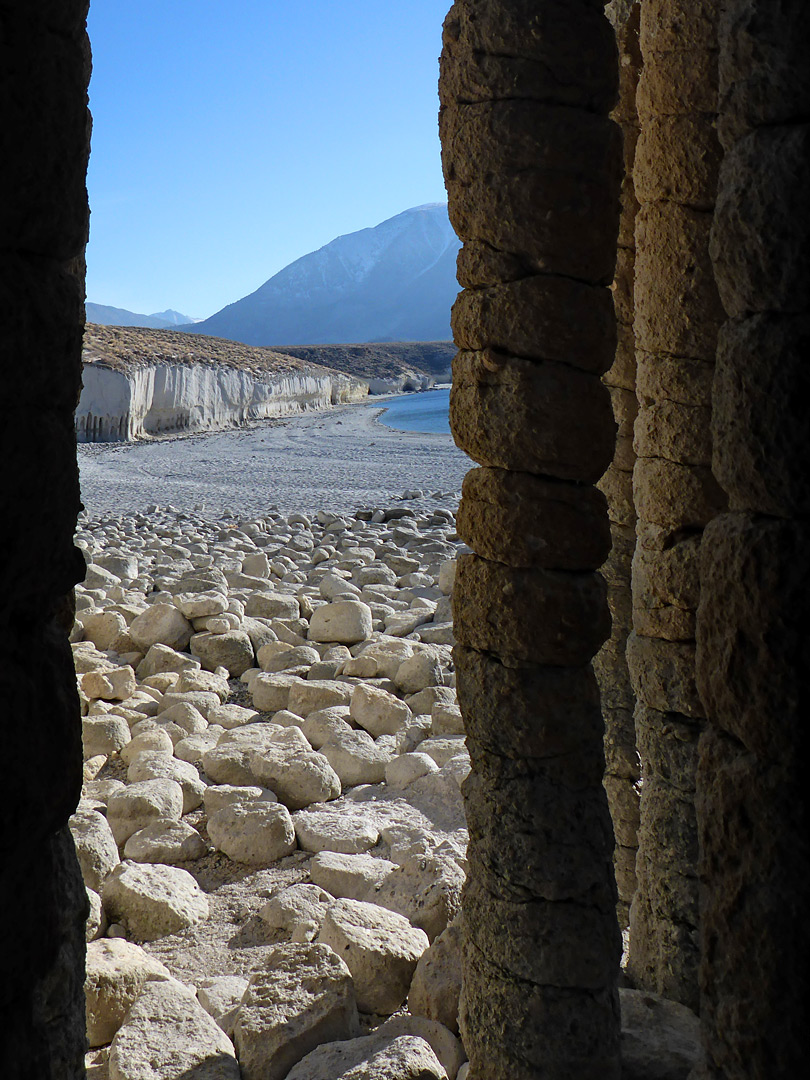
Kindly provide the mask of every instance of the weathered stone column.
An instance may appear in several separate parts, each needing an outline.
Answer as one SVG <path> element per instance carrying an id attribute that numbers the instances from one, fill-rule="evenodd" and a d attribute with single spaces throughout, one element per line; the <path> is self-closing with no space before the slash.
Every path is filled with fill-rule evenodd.
<path id="1" fill-rule="evenodd" d="M 697 742 L 705 714 L 695 684 L 695 616 L 699 593 L 699 552 L 702 530 L 723 507 L 725 499 L 711 472 L 710 395 L 717 335 L 722 316 L 708 251 L 720 151 L 714 126 L 717 96 L 717 61 L 715 19 L 718 0 L 643 0 L 640 37 L 643 62 L 637 97 L 641 130 L 634 167 L 635 192 L 641 206 L 636 220 L 635 307 L 638 414 L 635 426 L 634 500 L 638 517 L 632 579 L 634 633 L 628 641 L 628 660 L 637 698 L 636 729 L 642 772 L 637 888 L 631 909 L 629 971 L 636 984 L 697 1008 L 699 956 L 697 854 L 694 795 Z"/>
<path id="2" fill-rule="evenodd" d="M 80 501 L 72 419 L 80 389 L 84 288 L 83 254 L 87 231 L 85 176 L 89 139 L 87 100 L 89 53 L 85 30 L 86 0 L 0 2 L 0 98 L 3 102 L 0 142 L 4 192 L 0 213 L 0 285 L 3 316 L 0 325 L 4 412 L 1 433 L 3 532 L 0 566 L 0 697 L 2 701 L 3 811 L 0 826 L 0 954 L 3 972 L 0 981 L 0 1075 L 6 1080 L 77 1080 L 84 1075 L 84 923 L 88 903 L 67 823 L 79 797 L 82 759 L 78 697 L 67 634 L 73 613 L 66 596 L 83 573 L 83 560 L 71 543 Z"/>
<path id="3" fill-rule="evenodd" d="M 615 361 L 602 380 L 610 391 L 617 431 L 615 458 L 597 486 L 607 497 L 612 543 L 611 552 L 601 571 L 606 580 L 612 623 L 611 636 L 594 659 L 605 725 L 605 784 L 616 843 L 614 863 L 618 895 L 617 915 L 622 929 L 629 925 L 629 908 L 636 886 L 635 870 L 639 816 L 639 763 L 634 724 L 635 699 L 626 658 L 626 642 L 632 629 L 631 566 L 635 542 L 635 513 L 632 490 L 634 461 L 633 426 L 637 412 L 635 344 L 633 325 L 636 197 L 632 175 L 639 129 L 635 98 L 641 62 L 638 38 L 640 10 L 637 3 L 630 10 L 613 14 L 619 50 L 619 102 L 611 116 L 621 126 L 624 143 L 624 165 L 616 274 L 612 287 L 618 335 Z"/>
<path id="4" fill-rule="evenodd" d="M 610 632 L 605 587 L 597 571 L 611 548 L 605 498 L 593 486 L 613 459 L 615 429 L 608 390 L 601 381 L 615 354 L 615 320 L 609 287 L 614 275 L 621 162 L 621 131 L 607 118 L 618 90 L 615 38 L 598 2 L 524 0 L 457 0 L 445 21 L 440 87 L 440 127 L 451 220 L 464 245 L 458 261 L 462 291 L 454 309 L 454 335 L 460 350 L 455 360 L 450 419 L 456 441 L 480 466 L 465 479 L 457 529 L 477 554 L 460 559 L 454 594 L 458 690 L 474 769 L 464 788 L 470 834 L 468 881 L 465 892 L 464 994 L 461 1025 L 474 1080 L 539 1077 L 611 1080 L 619 1075 L 617 978 L 620 950 L 612 860 L 613 838 L 604 787 L 603 722 L 591 659 Z"/>
<path id="5" fill-rule="evenodd" d="M 711 249 L 717 283 L 728 319 L 720 333 L 713 396 L 713 469 L 729 499 L 729 512 L 715 519 L 706 531 L 701 550 L 701 596 L 697 626 L 698 685 L 710 722 L 701 738 L 697 806 L 701 856 L 701 1018 L 708 1065 L 700 1075 L 717 1080 L 761 1080 L 799 1075 L 806 1067 L 807 1037 L 804 1016 L 810 981 L 810 933 L 806 910 L 810 884 L 810 822 L 808 818 L 808 609 L 810 598 L 810 447 L 807 403 L 810 398 L 810 225 L 806 195 L 810 187 L 810 77 L 807 9 L 802 3 L 767 4 L 759 0 L 729 0 L 719 24 L 720 105 L 718 127 L 726 155 L 720 173 Z"/>

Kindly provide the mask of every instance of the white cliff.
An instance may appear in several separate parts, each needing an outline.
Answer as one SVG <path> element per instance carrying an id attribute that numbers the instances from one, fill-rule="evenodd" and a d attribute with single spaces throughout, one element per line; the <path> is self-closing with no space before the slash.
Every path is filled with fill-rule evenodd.
<path id="1" fill-rule="evenodd" d="M 94 360 L 83 364 L 83 388 L 75 416 L 76 434 L 79 442 L 127 441 L 158 434 L 219 429 L 243 424 L 247 421 L 278 417 L 365 399 L 369 391 L 368 381 L 324 369 L 270 371 L 262 372 L 224 364 L 169 362 L 132 364 L 123 369 Z"/>

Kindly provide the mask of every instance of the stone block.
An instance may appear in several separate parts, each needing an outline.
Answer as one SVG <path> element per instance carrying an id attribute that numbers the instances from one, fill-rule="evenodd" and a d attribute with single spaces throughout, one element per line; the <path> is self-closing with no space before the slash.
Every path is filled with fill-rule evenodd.
<path id="1" fill-rule="evenodd" d="M 706 526 L 714 517 L 725 509 L 727 498 L 708 467 L 684 465 L 661 458 L 638 458 L 633 475 L 633 492 L 636 511 L 641 520 L 664 527 L 673 532 L 680 529 L 698 529 Z"/>
<path id="2" fill-rule="evenodd" d="M 638 700 L 661 712 L 679 712 L 691 718 L 701 718 L 706 714 L 698 693 L 695 678 L 695 646 L 691 643 L 670 641 L 644 637 L 631 633 L 627 643 L 627 658 L 634 689 Z"/>
<path id="3" fill-rule="evenodd" d="M 722 154 L 717 135 L 714 115 L 705 113 L 686 115 L 650 117 L 645 122 L 637 145 L 633 176 L 636 195 L 640 202 L 671 201 L 699 211 L 712 212 L 716 196 L 718 172 Z"/>
<path id="4" fill-rule="evenodd" d="M 549 481 L 531 474 L 492 468 L 478 468 L 466 473 L 462 488 L 462 498 L 457 517 L 457 529 L 461 537 L 482 557 L 519 567 L 540 567 L 571 570 L 596 569 L 604 562 L 610 548 L 606 501 L 603 495 L 594 488 Z"/>
<path id="5" fill-rule="evenodd" d="M 810 371 L 806 359 L 810 351 L 810 319 L 805 315 L 787 316 L 764 314 L 742 321 L 731 320 L 724 325 L 719 335 L 714 403 L 712 413 L 713 471 L 728 495 L 731 510 L 752 510 L 777 516 L 806 516 L 810 507 L 810 471 L 807 467 L 807 426 L 806 403 L 810 395 Z"/>
<path id="6" fill-rule="evenodd" d="M 714 114 L 717 108 L 718 82 L 717 53 L 714 49 L 696 48 L 692 50 L 682 50 L 657 53 L 653 62 L 645 64 L 639 79 L 637 97 L 638 114 L 643 126 L 650 118 L 699 114 Z"/>
<path id="7" fill-rule="evenodd" d="M 594 675 L 589 666 L 574 668 L 529 665 L 518 668 L 505 667 L 495 656 L 457 645 L 454 650 L 458 698 L 468 734 L 485 750 L 512 758 L 553 758 L 576 751 L 579 747 L 601 737 L 602 725 L 599 692 Z"/>
<path id="8" fill-rule="evenodd" d="M 616 334 L 611 293 L 607 288 L 590 286 L 570 279 L 548 275 L 535 275 L 484 289 L 465 290 L 459 294 L 451 312 L 454 339 L 459 348 L 468 351 L 479 351 L 490 348 L 502 353 L 532 359 L 556 362 L 601 375 L 611 366 L 615 352 Z"/>
<path id="9" fill-rule="evenodd" d="M 490 362 L 488 353 L 459 353 L 453 363 L 453 386 L 450 404 L 451 426 L 457 443 L 479 464 L 536 473 L 582 482 L 596 482 L 613 458 L 615 431 L 608 392 L 596 376 L 557 364 L 540 363 L 505 357 Z"/>
<path id="10" fill-rule="evenodd" d="M 725 316 L 715 284 L 715 277 L 709 253 L 709 235 L 713 220 L 711 215 L 672 203 L 657 203 L 642 207 L 636 219 L 635 305 L 635 329 L 637 342 L 642 349 L 708 360 L 714 359 L 717 331 Z M 679 318 L 672 318 L 675 311 L 679 312 Z"/>
<path id="11" fill-rule="evenodd" d="M 694 795 L 698 740 L 703 724 L 672 712 L 664 713 L 639 703 L 636 708 L 636 735 L 638 746 L 644 765 L 645 780 L 661 780 L 687 800 Z"/>
<path id="12" fill-rule="evenodd" d="M 597 573 L 573 573 L 535 569 L 517 569 L 469 555 L 459 557 L 457 578 L 453 596 L 454 628 L 459 643 L 481 651 L 494 652 L 512 666 L 529 663 L 578 666 L 588 663 L 610 633 L 610 624 L 604 580 Z"/>
<path id="13" fill-rule="evenodd" d="M 802 744 L 804 727 L 801 705 L 807 660 L 806 614 L 810 589 L 807 555 L 809 541 L 807 524 L 744 514 L 729 514 L 715 520 L 705 532 L 701 555 L 701 600 L 698 616 L 697 674 L 702 697 L 712 721 L 764 760 L 786 760 L 795 755 Z"/>
<path id="14" fill-rule="evenodd" d="M 530 0 L 521 0 L 502 10 L 487 6 L 455 4 L 444 25 L 440 90 L 442 102 L 478 102 L 509 98 L 528 99 L 605 113 L 616 97 L 616 69 L 608 61 L 613 45 L 611 28 L 599 10 L 585 0 L 573 0 L 563 8 L 538 6 Z"/>
<path id="15" fill-rule="evenodd" d="M 696 466 L 710 466 L 712 452 L 710 424 L 711 420 L 711 411 L 709 407 L 685 405 L 665 400 L 641 408 L 638 412 L 634 429 L 634 448 L 638 457 L 660 457 L 680 464 Z"/>
<path id="16" fill-rule="evenodd" d="M 747 135 L 728 151 L 721 166 L 717 203 L 712 231 L 711 253 L 719 293 L 729 317 L 740 318 L 758 312 L 798 313 L 806 309 L 810 280 L 810 248 L 804 208 L 810 177 L 810 131 L 805 123 L 790 126 L 761 129 Z"/>
<path id="17" fill-rule="evenodd" d="M 589 283 L 609 285 L 614 272 L 622 150 L 620 129 L 607 118 L 576 110 L 517 99 L 491 103 L 446 106 L 441 112 L 439 123 L 451 223 L 462 240 L 473 238 L 514 254 L 537 271 L 571 277 Z"/>
<path id="18" fill-rule="evenodd" d="M 639 348 L 637 353 L 636 388 L 639 401 L 642 405 L 651 405 L 665 400 L 684 405 L 710 407 L 712 403 L 712 387 L 714 375 L 714 357 L 705 360 L 657 354 Z"/>

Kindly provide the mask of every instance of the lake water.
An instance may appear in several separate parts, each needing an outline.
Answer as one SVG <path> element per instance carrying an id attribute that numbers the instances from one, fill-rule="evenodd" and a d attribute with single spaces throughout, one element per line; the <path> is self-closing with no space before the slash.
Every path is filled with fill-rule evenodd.
<path id="1" fill-rule="evenodd" d="M 449 399 L 450 389 L 447 387 L 415 393 L 392 399 L 386 406 L 386 410 L 380 417 L 380 421 L 387 426 L 400 430 L 414 432 L 450 434 L 449 415 Z"/>

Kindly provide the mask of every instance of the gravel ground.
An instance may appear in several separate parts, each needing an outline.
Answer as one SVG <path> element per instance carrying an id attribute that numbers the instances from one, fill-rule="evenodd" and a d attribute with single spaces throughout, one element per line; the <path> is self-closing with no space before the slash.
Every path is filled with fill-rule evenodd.
<path id="1" fill-rule="evenodd" d="M 266 421 L 233 431 L 159 438 L 131 444 L 81 444 L 78 451 L 84 504 L 90 516 L 142 509 L 153 503 L 218 516 L 229 511 L 241 516 L 264 512 L 276 505 L 282 512 L 328 510 L 342 513 L 363 505 L 383 505 L 410 488 L 455 493 L 457 499 L 463 477 L 472 464 L 448 435 L 400 432 L 379 423 L 381 397 L 372 405 L 350 405 L 279 420 Z"/>

